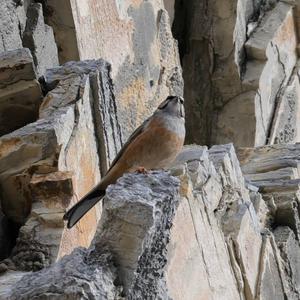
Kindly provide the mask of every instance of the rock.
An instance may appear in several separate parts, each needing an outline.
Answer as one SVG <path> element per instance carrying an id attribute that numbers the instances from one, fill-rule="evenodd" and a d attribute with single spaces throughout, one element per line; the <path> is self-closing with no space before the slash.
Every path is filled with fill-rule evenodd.
<path id="1" fill-rule="evenodd" d="M 272 207 L 274 222 L 279 226 L 289 226 L 294 232 L 297 237 L 299 237 L 300 231 L 299 206 L 299 192 L 300 182 L 298 166 L 300 148 L 298 143 L 294 145 L 280 145 L 268 146 L 257 148 L 242 148 L 238 150 L 238 154 L 244 175 L 254 185 L 258 187 L 262 195 L 268 206 Z"/>
<path id="2" fill-rule="evenodd" d="M 257 128 L 253 145 L 259 146 L 268 143 L 274 143 L 274 138 L 271 133 L 274 127 L 279 120 L 278 111 L 278 103 L 285 102 L 284 98 L 280 101 L 283 87 L 287 86 L 290 77 L 296 62 L 295 50 L 296 42 L 295 26 L 292 13 L 293 9 L 291 5 L 280 2 L 271 10 L 266 12 L 258 26 L 245 44 L 247 55 L 251 57 L 250 66 L 255 62 L 266 60 L 264 67 L 260 72 L 256 72 L 257 80 L 254 82 L 259 82 L 258 89 L 255 97 L 254 105 L 255 109 L 256 125 L 251 128 Z M 246 69 L 245 78 L 247 82 L 251 76 L 249 73 L 254 71 L 249 67 L 247 62 Z"/>
<path id="3" fill-rule="evenodd" d="M 0 136 L 8 133 L 36 120 L 38 115 L 38 110 L 42 96 L 40 85 L 36 79 L 35 69 L 31 55 L 28 49 L 23 48 L 20 49 L 4 52 L 0 55 L 0 77 L 1 81 L 0 88 Z"/>
<path id="4" fill-rule="evenodd" d="M 30 184 L 30 188 L 32 196 L 35 200 L 39 201 L 44 202 L 46 206 L 51 207 L 58 205 L 68 206 L 69 202 L 73 195 L 72 172 L 51 172 L 53 173 L 41 174 L 35 174 L 31 177 Z"/>
<path id="5" fill-rule="evenodd" d="M 53 29 L 58 50 L 58 56 L 60 64 L 63 64 L 69 61 L 79 61 L 79 48 L 77 42 L 76 35 L 76 31 L 72 9 L 71 2 L 69 1 L 52 0 L 42 1 L 45 15 L 44 16 L 47 25 L 51 26 Z"/>
<path id="6" fill-rule="evenodd" d="M 249 40 L 245 44 L 247 55 L 251 58 L 257 60 L 267 60 L 266 53 L 266 49 L 270 40 L 272 40 L 278 29 L 282 24 L 285 20 L 287 12 L 290 11 L 291 7 L 284 3 L 279 3 L 274 9 L 270 11 L 262 18 L 262 22 L 254 31 L 250 36 Z"/>
<path id="7" fill-rule="evenodd" d="M 61 218 L 65 209 L 73 204 L 100 181 L 100 169 L 105 170 L 120 146 L 121 140 L 118 122 L 115 116 L 115 105 L 112 85 L 109 74 L 109 65 L 101 60 L 98 61 L 72 63 L 46 72 L 46 84 L 55 83 L 55 87 L 46 96 L 40 109 L 41 119 L 1 138 L 0 143 L 1 154 L 0 159 L 0 172 L 1 198 L 3 210 L 9 217 L 20 224 L 27 223 L 21 229 L 21 234 L 14 253 L 13 257 L 20 255 L 27 263 L 19 269 L 30 270 L 32 265 L 36 269 L 42 268 L 62 256 L 71 252 L 75 246 L 88 246 L 92 239 L 101 213 L 101 206 L 96 207 L 72 230 L 65 231 Z M 23 247 L 29 243 L 33 243 L 38 248 L 42 247 L 46 260 L 37 258 L 38 266 L 34 265 L 36 254 L 24 253 Z M 109 131 L 107 124 L 115 124 L 114 131 Z M 95 117 L 101 118 L 95 123 Z M 36 211 L 36 205 L 42 206 Z"/>
<path id="8" fill-rule="evenodd" d="M 0 29 L 1 40 L 0 45 L 0 52 L 11 50 L 18 48 L 22 48 L 22 42 L 18 26 L 19 26 L 18 13 L 17 15 L 16 6 L 13 0 L 1 0 L 1 7 L 0 18 L 1 22 Z"/>
<path id="9" fill-rule="evenodd" d="M 36 3 L 31 3 L 35 1 L 27 0 L 2 0 L 1 3 L 2 10 L 1 11 L 1 26 L 0 34 L 1 38 L 0 47 L 0 53 L 3 52 L 18 49 L 24 47 L 30 48 L 37 68 L 37 72 L 39 76 L 44 72 L 47 67 L 58 65 L 57 50 L 52 29 L 51 27 L 45 24 L 42 9 L 42 4 Z"/>
<path id="10" fill-rule="evenodd" d="M 293 142 L 298 141 L 297 128 L 295 121 L 298 111 L 296 100 L 285 100 L 297 98 L 297 83 L 290 77 L 292 73 L 296 74 L 298 69 L 296 53 L 297 41 L 296 23 L 293 14 L 293 9 L 298 10 L 296 3 L 292 1 L 230 1 L 209 3 L 205 5 L 196 1 L 189 3 L 178 3 L 175 7 L 175 17 L 173 27 L 173 34 L 178 39 L 185 83 L 185 93 L 187 124 L 187 142 L 210 145 L 234 142 L 237 146 L 250 147 L 276 143 Z M 167 0 L 167 8 L 171 4 Z"/>
<path id="11" fill-rule="evenodd" d="M 298 295 L 295 288 L 297 277 L 296 266 L 287 270 L 288 264 L 296 260 L 298 244 L 292 231 L 288 229 L 288 234 L 279 234 L 279 227 L 273 232 L 268 228 L 272 221 L 271 215 L 277 212 L 268 209 L 258 192 L 249 192 L 246 188 L 235 152 L 232 145 L 213 146 L 209 151 L 206 147 L 193 145 L 185 147 L 172 167 L 172 174 L 177 174 L 177 179 L 164 171 L 152 171 L 147 174 L 126 174 L 118 180 L 116 184 L 109 186 L 104 200 L 102 217 L 95 238 L 88 250 L 77 249 L 49 267 L 37 272 L 23 276 L 21 280 L 13 284 L 0 280 L 0 284 L 10 286 L 9 300 L 23 297 L 45 297 L 52 299 L 54 291 L 62 299 L 67 299 L 72 291 L 72 299 L 80 298 L 85 293 L 89 293 L 89 298 L 96 299 L 100 292 L 104 295 L 119 296 L 123 287 L 123 296 L 130 299 L 159 298 L 185 299 L 216 298 L 240 299 L 244 297 L 251 299 L 268 299 L 270 294 L 275 299 L 281 299 L 288 295 Z M 20 250 L 15 256 L 23 265 L 23 269 L 42 267 L 49 258 L 42 245 L 34 245 L 35 252 L 28 251 L 29 245 L 24 243 L 15 248 Z M 48 230 L 32 230 L 39 219 L 43 220 L 52 214 L 55 221 L 59 211 L 47 210 L 42 205 L 34 207 L 31 220 L 21 230 L 22 234 L 34 231 L 40 234 Z M 275 202 L 284 202 L 283 193 Z M 59 224 L 53 221 L 51 229 L 58 228 Z M 278 225 L 277 219 L 272 219 Z"/>
<path id="12" fill-rule="evenodd" d="M 295 175 L 298 174 L 298 162 L 299 160 L 298 153 L 300 150 L 300 143 L 294 144 L 288 144 L 268 146 L 253 148 L 238 148 L 237 153 L 241 166 L 244 175 L 248 177 L 248 174 L 265 174 L 267 175 L 269 171 L 275 171 L 287 168 L 295 168 Z M 286 172 L 282 172 L 283 177 L 286 177 Z M 270 173 L 271 177 L 276 173 Z M 297 177 L 293 177 L 296 179 Z"/>
<path id="13" fill-rule="evenodd" d="M 150 116 L 156 107 L 169 95 L 174 93 L 182 95 L 183 91 L 183 83 L 176 43 L 172 35 L 168 15 L 164 9 L 162 1 L 129 1 L 125 2 L 106 0 L 102 3 L 93 0 L 85 3 L 76 0 L 76 6 L 67 4 L 62 8 L 60 1 L 50 0 L 48 5 L 55 11 L 67 10 L 66 17 L 72 16 L 76 34 L 71 35 L 77 40 L 76 46 L 81 60 L 93 58 L 102 58 L 112 64 L 111 77 L 115 85 L 114 93 L 117 110 L 117 116 L 124 139 L 128 138 L 132 131 L 144 121 L 145 117 Z M 59 38 L 62 49 L 69 47 L 66 42 Z M 61 36 L 64 30 L 57 25 L 55 31 Z M 49 16 L 50 23 L 55 23 L 57 15 Z M 68 18 L 68 25 L 72 23 Z"/>
<path id="14" fill-rule="evenodd" d="M 163 284 L 164 280 L 163 270 L 167 260 L 166 246 L 169 238 L 169 231 L 172 224 L 172 219 L 178 203 L 178 191 L 179 183 L 177 179 L 161 172 L 154 172 L 147 175 L 128 174 L 118 181 L 117 185 L 108 188 L 104 205 L 105 218 L 101 221 L 100 234 L 95 243 L 100 245 L 104 243 L 110 247 L 114 252 L 116 256 L 116 261 L 119 266 L 119 273 L 120 279 L 124 286 L 125 293 L 131 298 L 135 299 L 152 297 L 165 298 L 167 291 Z M 126 194 L 121 193 L 126 189 Z"/>
<path id="15" fill-rule="evenodd" d="M 260 274 L 257 285 L 256 299 L 282 299 L 283 295 L 287 295 L 284 286 L 284 278 L 282 278 L 282 267 L 277 251 L 274 240 L 273 236 L 266 236 L 264 239 L 261 252 L 260 271 L 259 269 Z"/>
<path id="16" fill-rule="evenodd" d="M 58 59 L 57 47 L 55 41 L 52 28 L 45 24 L 43 15 L 42 4 L 38 3 L 34 3 L 29 6 L 27 13 L 27 21 L 25 31 L 23 37 L 23 45 L 31 50 L 35 63 L 37 70 L 38 75 L 41 76 L 46 70 L 48 68 L 56 66 L 59 64 Z"/>
<path id="17" fill-rule="evenodd" d="M 299 275 L 300 277 L 299 268 L 299 242 L 296 238 L 292 230 L 288 227 L 283 227 L 279 226 L 274 230 L 275 241 L 280 251 L 280 253 L 283 263 L 284 267 L 284 271 L 286 278 L 286 284 L 287 294 L 289 299 L 297 299 L 300 294 Z"/>
<path id="18" fill-rule="evenodd" d="M 20 81 L 31 81 L 37 79 L 35 69 L 33 62 L 32 56 L 28 48 L 21 48 L 19 49 L 3 52 L 0 55 L 0 77 L 1 81 L 0 86 L 1 90 L 12 84 L 16 83 Z"/>
<path id="19" fill-rule="evenodd" d="M 217 139 L 227 143 L 238 140 L 238 145 L 242 147 L 251 145 L 255 139 L 256 118 L 255 117 L 255 106 L 253 100 L 255 96 L 255 91 L 249 91 L 239 95 L 231 100 L 222 110 L 219 114 L 218 119 L 216 130 Z M 243 122 L 240 122 L 242 118 Z"/>
<path id="20" fill-rule="evenodd" d="M 92 255 L 91 252 L 78 247 L 71 255 L 66 256 L 52 268 L 45 269 L 41 271 L 23 276 L 21 280 L 12 288 L 9 294 L 9 299 L 42 299 L 85 299 L 116 299 L 120 293 L 114 284 L 117 277 L 115 268 L 113 265 L 111 255 L 103 251 L 103 254 L 97 253 L 99 255 Z"/>
<path id="21" fill-rule="evenodd" d="M 102 60 L 88 60 L 90 61 L 72 62 L 67 63 L 61 67 L 47 70 L 45 74 L 45 83 L 49 86 L 59 81 L 55 89 L 48 93 L 40 109 L 40 117 L 48 115 L 58 107 L 66 106 L 75 101 L 78 91 L 83 90 L 84 81 L 88 79 L 83 75 L 88 73 L 93 97 L 93 118 L 95 118 L 95 125 L 101 163 L 100 168 L 103 176 L 121 147 L 122 139 L 120 124 L 117 113 L 117 103 L 114 95 L 114 91 L 110 76 L 110 65 L 106 62 Z"/>
<path id="22" fill-rule="evenodd" d="M 0 273 L 3 273 L 7 271 L 8 269 L 8 268 L 5 264 L 1 263 L 0 264 Z"/>
<path id="23" fill-rule="evenodd" d="M 11 291 L 11 289 L 17 281 L 19 281 L 25 274 L 25 272 L 22 272 L 10 271 L 6 273 L 5 272 L 5 276 L 0 276 L 0 299 L 3 300 L 9 299 Z"/>
<path id="24" fill-rule="evenodd" d="M 175 0 L 164 0 L 164 4 L 165 8 L 168 12 L 170 20 L 170 25 L 172 26 L 174 20 L 175 8 Z"/>
<path id="25" fill-rule="evenodd" d="M 299 299 L 298 259 L 300 229 L 299 210 L 299 144 L 238 149 L 238 157 L 232 144 L 204 147 L 193 145 L 185 147 L 172 166 L 170 172 L 154 171 L 147 174 L 126 174 L 107 190 L 106 198 L 71 230 L 65 230 L 62 218 L 65 211 L 100 181 L 122 144 L 136 126 L 150 114 L 161 100 L 170 94 L 182 95 L 183 89 L 177 46 L 170 29 L 170 20 L 162 2 L 174 16 L 173 31 L 179 42 L 180 56 L 186 81 L 185 91 L 187 114 L 188 140 L 209 144 L 234 141 L 240 147 L 297 141 L 298 92 L 297 35 L 299 8 L 295 1 L 190 1 L 102 1 L 101 5 L 96 1 L 42 1 L 42 5 L 31 1 L 8 0 L 3 5 L 0 50 L 19 48 L 26 44 L 32 51 L 34 60 L 26 49 L 0 53 L 0 99 L 8 103 L 10 98 L 24 108 L 24 100 L 41 97 L 41 88 L 36 80 L 38 75 L 45 96 L 34 119 L 27 118 L 19 127 L 7 127 L 20 109 L 2 115 L 4 135 L 0 138 L 0 164 L 1 208 L 5 216 L 0 214 L 0 254 L 5 260 L 0 263 L 0 299 L 153 299 L 290 299 Z M 89 58 L 88 61 L 70 62 L 58 67 L 57 53 L 61 62 Z M 53 26 L 56 42 L 52 31 L 48 25 Z"/>
<path id="26" fill-rule="evenodd" d="M 297 100 L 300 96 L 300 87 L 299 82 L 298 75 L 293 74 L 284 90 L 279 103 L 277 107 L 276 114 L 276 118 L 272 130 L 270 137 L 270 143 L 291 143 L 295 141 L 299 141 L 300 139 L 299 135 L 300 129 L 297 121 L 300 115 L 299 104 Z"/>

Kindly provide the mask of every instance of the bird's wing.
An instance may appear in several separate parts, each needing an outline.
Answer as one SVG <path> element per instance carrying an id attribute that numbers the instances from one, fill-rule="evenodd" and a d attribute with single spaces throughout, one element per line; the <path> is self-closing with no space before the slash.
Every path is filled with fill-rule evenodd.
<path id="1" fill-rule="evenodd" d="M 131 135 L 127 141 L 122 147 L 121 149 L 116 156 L 111 164 L 109 169 L 108 169 L 107 173 L 111 170 L 118 161 L 123 154 L 131 143 L 141 134 L 144 132 L 147 127 L 147 126 L 150 121 L 151 117 L 150 117 L 144 121 Z"/>

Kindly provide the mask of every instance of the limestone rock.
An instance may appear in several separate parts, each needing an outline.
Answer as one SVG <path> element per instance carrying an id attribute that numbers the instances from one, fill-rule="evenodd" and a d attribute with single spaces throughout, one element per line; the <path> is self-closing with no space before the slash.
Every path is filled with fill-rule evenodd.
<path id="1" fill-rule="evenodd" d="M 147 174 L 126 174 L 107 189 L 107 197 L 71 230 L 65 230 L 62 217 L 66 209 L 75 203 L 99 181 L 132 129 L 139 125 L 167 95 L 184 93 L 179 59 L 183 65 L 187 114 L 188 140 L 207 143 L 233 142 L 241 146 L 249 146 L 298 141 L 299 136 L 298 115 L 299 82 L 297 57 L 299 28 L 299 4 L 295 1 L 231 1 L 176 1 L 172 0 L 86 1 L 32 1 L 6 0 L 0 13 L 0 51 L 29 46 L 33 56 L 25 48 L 0 53 L 0 96 L 4 134 L 0 139 L 0 192 L 1 208 L 0 221 L 0 256 L 7 258 L 0 263 L 0 299 L 206 299 L 298 299 L 300 294 L 298 265 L 300 232 L 299 203 L 300 174 L 299 167 L 300 148 L 298 144 L 238 149 L 237 156 L 233 144 L 204 147 L 193 145 L 184 147 L 169 171 L 151 171 Z M 35 116 L 14 127 L 7 126 L 12 116 L 3 108 L 13 98 L 13 113 L 22 111 L 14 104 L 30 99 L 22 108 L 35 106 Z M 173 34 L 178 38 L 180 57 L 170 27 L 173 21 Z M 19 236 L 13 248 L 15 238 L 7 249 L 8 237 Z M 40 84 L 45 95 L 41 104 L 35 100 L 42 96 Z M 70 61 L 58 67 L 58 55 L 61 62 Z M 170 11 L 171 20 L 162 4 Z M 75 62 L 70 60 L 90 59 L 86 61 Z"/>
<path id="2" fill-rule="evenodd" d="M 93 117 L 95 120 L 95 127 L 100 158 L 102 163 L 100 167 L 103 175 L 121 147 L 122 139 L 120 124 L 117 113 L 118 109 L 117 103 L 114 95 L 114 91 L 110 76 L 110 65 L 106 62 L 102 60 L 88 60 L 90 61 L 72 62 L 67 63 L 61 67 L 47 70 L 45 74 L 45 82 L 48 87 L 60 81 L 56 88 L 49 92 L 40 109 L 40 117 L 47 115 L 58 107 L 62 107 L 71 104 L 77 96 L 77 91 L 86 79 L 85 74 L 89 74 L 89 79 L 91 87 L 93 99 Z"/>
<path id="3" fill-rule="evenodd" d="M 0 52 L 11 50 L 22 47 L 22 40 L 20 35 L 18 26 L 19 22 L 18 14 L 16 10 L 16 3 L 12 0 L 1 0 L 0 5 L 1 3 L 0 22 L 0 33 L 1 37 L 0 48 Z"/>
<path id="4" fill-rule="evenodd" d="M 298 127 L 294 120 L 298 117 L 298 105 L 297 74 L 299 67 L 297 61 L 297 34 L 299 3 L 295 1 L 233 1 L 229 0 L 210 2 L 206 4 L 193 1 L 188 3 L 178 2 L 175 6 L 175 17 L 173 25 L 173 33 L 179 42 L 179 50 L 183 67 L 183 75 L 185 82 L 185 94 L 187 121 L 187 142 L 210 145 L 234 142 L 237 146 L 250 147 L 276 143 L 293 142 L 298 141 Z M 166 1 L 169 9 L 172 14 L 172 1 Z"/>
<path id="5" fill-rule="evenodd" d="M 0 73 L 1 79 L 0 88 L 2 89 L 6 87 L 19 81 L 30 81 L 37 78 L 33 61 L 30 51 L 26 48 L 21 48 L 19 49 L 3 52 L 0 55 Z"/>
<path id="6" fill-rule="evenodd" d="M 65 257 L 58 263 L 54 267 L 43 270 L 39 272 L 23 276 L 21 280 L 15 285 L 7 295 L 8 299 L 85 299 L 117 299 L 119 292 L 115 287 L 114 282 L 117 277 L 115 268 L 113 265 L 110 254 L 105 252 L 95 255 L 90 251 L 78 248 L 70 255 Z"/>
<path id="7" fill-rule="evenodd" d="M 300 95 L 300 88 L 298 75 L 293 74 L 284 90 L 282 95 L 279 101 L 276 112 L 276 118 L 272 130 L 270 137 L 270 143 L 290 143 L 294 141 L 300 141 L 299 133 L 300 131 L 298 122 L 300 115 L 299 103 Z"/>
<path id="8" fill-rule="evenodd" d="M 36 79 L 35 69 L 30 51 L 25 48 L 0 53 L 0 77 L 1 81 L 0 86 L 0 136 L 8 133 L 36 120 L 38 116 L 38 109 L 41 102 L 42 96 L 40 85 Z"/>
<path id="9" fill-rule="evenodd" d="M 286 276 L 286 284 L 287 294 L 289 299 L 295 299 L 299 298 L 300 292 L 300 288 L 299 281 L 300 283 L 299 275 L 300 277 L 299 268 L 300 270 L 299 261 L 299 246 L 299 241 L 295 239 L 295 235 L 292 230 L 288 227 L 277 227 L 274 233 L 276 243 L 280 251 L 284 266 L 284 272 Z"/>
<path id="10" fill-rule="evenodd" d="M 100 181 L 101 176 L 100 169 L 106 170 L 107 166 L 114 156 L 121 143 L 119 124 L 115 116 L 115 105 L 112 85 L 109 73 L 109 66 L 103 60 L 77 63 L 70 63 L 62 67 L 47 71 L 46 76 L 46 84 L 56 86 L 46 96 L 40 108 L 40 116 L 39 120 L 1 138 L 0 177 L 2 209 L 7 216 L 19 224 L 23 224 L 27 220 L 26 224 L 21 229 L 20 237 L 14 250 L 12 259 L 17 262 L 24 261 L 23 265 L 19 264 L 21 270 L 39 269 L 54 261 L 59 257 L 70 252 L 77 245 L 87 246 L 92 240 L 101 211 L 100 207 L 94 208 L 80 224 L 70 231 L 64 231 L 62 217 L 64 209 L 74 203 Z M 35 244 L 40 254 L 36 255 L 33 249 L 24 254 L 25 248 L 30 244 Z M 107 124 L 116 124 L 113 130 Z"/>
<path id="11" fill-rule="evenodd" d="M 123 136 L 127 139 L 132 131 L 144 120 L 145 116 L 149 116 L 158 105 L 162 101 L 170 94 L 177 94 L 182 95 L 183 89 L 179 59 L 177 52 L 177 45 L 171 32 L 168 14 L 164 9 L 162 1 L 117 1 L 105 0 L 101 2 L 91 0 L 84 2 L 78 0 L 74 2 L 70 1 L 71 13 L 76 31 L 77 45 L 80 59 L 102 58 L 112 64 L 111 76 L 115 86 L 115 97 L 117 105 L 117 116 L 119 120 Z M 49 5 L 55 11 L 61 8 L 60 1 L 50 1 Z"/>
<path id="12" fill-rule="evenodd" d="M 73 17 L 72 6 L 71 1 L 48 0 L 42 2 L 45 14 L 44 16 L 46 24 L 52 27 L 53 29 L 58 50 L 58 56 L 60 64 L 63 64 L 69 61 L 77 61 L 80 59 L 79 54 L 79 48 L 77 43 L 76 34 L 76 30 Z M 86 46 L 88 47 L 88 43 Z"/>
<path id="13" fill-rule="evenodd" d="M 148 175 L 144 175 L 128 174 L 118 181 L 117 185 L 108 188 L 106 198 L 104 202 L 104 218 L 101 223 L 99 236 L 96 240 L 96 246 L 104 243 L 114 250 L 116 262 L 119 267 L 119 273 L 120 279 L 124 286 L 125 292 L 129 298 L 136 299 L 154 297 L 161 298 L 165 298 L 167 292 L 164 282 L 165 278 L 163 272 L 167 259 L 166 246 L 169 239 L 169 231 L 172 224 L 172 220 L 179 200 L 178 195 L 179 182 L 176 178 L 170 177 L 167 173 L 155 172 Z M 125 195 L 121 192 L 126 190 Z"/>
<path id="14" fill-rule="evenodd" d="M 286 294 L 284 284 L 283 269 L 274 241 L 274 237 L 266 235 L 264 238 L 262 247 L 261 251 L 260 264 L 260 275 L 258 280 L 256 298 L 254 299 L 282 299 Z"/>
<path id="15" fill-rule="evenodd" d="M 193 299 L 269 299 L 270 294 L 275 299 L 281 299 L 287 296 L 297 297 L 297 269 L 296 265 L 297 257 L 298 242 L 290 228 L 280 226 L 272 233 L 270 224 L 263 218 L 264 214 L 276 214 L 261 203 L 262 199 L 257 192 L 249 192 L 243 178 L 237 157 L 232 145 L 215 146 L 210 149 L 194 145 L 185 147 L 170 170 L 177 178 L 171 176 L 168 172 L 154 171 L 147 174 L 127 174 L 120 178 L 117 183 L 108 187 L 100 223 L 94 241 L 88 250 L 77 249 L 71 254 L 47 268 L 35 273 L 22 275 L 22 279 L 14 283 L 0 279 L 0 286 L 9 286 L 11 293 L 4 289 L 7 299 L 21 299 L 26 295 L 40 299 L 56 299 L 52 297 L 80 299 L 86 292 L 92 300 L 98 297 L 94 295 L 110 295 L 111 299 L 119 297 L 122 289 L 122 295 L 130 299 L 152 298 Z M 51 218 L 43 207 L 35 206 L 33 216 L 40 219 Z M 52 210 L 52 229 L 59 228 L 58 219 Z M 47 259 L 41 247 L 36 256 Z M 20 253 L 20 261 L 26 262 L 26 252 Z M 248 160 L 251 155 L 248 149 Z"/>
<path id="16" fill-rule="evenodd" d="M 40 77 L 46 70 L 48 68 L 56 66 L 59 64 L 58 60 L 57 47 L 54 38 L 53 31 L 51 27 L 45 24 L 43 15 L 42 4 L 38 3 L 34 3 L 29 6 L 27 13 L 27 22 L 25 30 L 23 37 L 23 45 L 31 50 L 35 63 L 37 67 L 37 72 Z"/>

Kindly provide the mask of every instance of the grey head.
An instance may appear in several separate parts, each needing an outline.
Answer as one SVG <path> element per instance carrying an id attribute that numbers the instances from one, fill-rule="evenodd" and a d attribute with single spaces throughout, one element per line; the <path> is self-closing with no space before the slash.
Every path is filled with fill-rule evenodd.
<path id="1" fill-rule="evenodd" d="M 182 97 L 178 96 L 168 96 L 158 107 L 157 111 L 160 112 L 161 112 L 180 118 L 185 118 L 184 105 L 184 100 Z"/>

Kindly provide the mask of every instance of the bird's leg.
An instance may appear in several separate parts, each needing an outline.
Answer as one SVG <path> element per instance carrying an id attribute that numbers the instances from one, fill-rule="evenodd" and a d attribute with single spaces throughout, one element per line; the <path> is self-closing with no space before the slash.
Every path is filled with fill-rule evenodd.
<path id="1" fill-rule="evenodd" d="M 148 174 L 148 171 L 142 166 L 141 166 L 137 168 L 136 172 L 139 173 L 144 174 Z"/>

